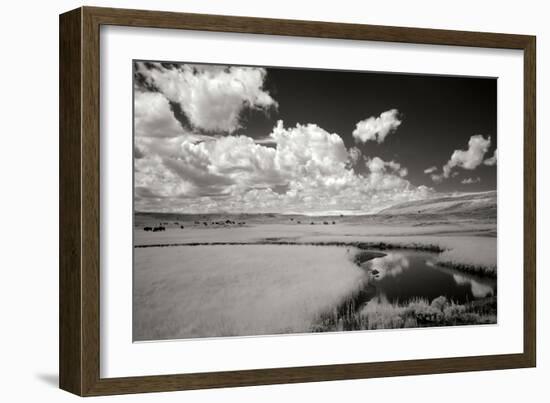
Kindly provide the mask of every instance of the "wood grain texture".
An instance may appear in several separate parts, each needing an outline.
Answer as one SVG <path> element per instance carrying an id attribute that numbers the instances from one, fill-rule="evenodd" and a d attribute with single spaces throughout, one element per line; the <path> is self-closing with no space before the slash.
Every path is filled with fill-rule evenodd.
<path id="1" fill-rule="evenodd" d="M 494 33 L 415 28 L 354 24 L 346 24 L 327 22 L 228 16 L 154 11 L 86 7 L 85 9 L 99 22 L 108 25 L 122 25 L 129 26 L 229 32 L 341 39 L 361 40 L 448 45 L 456 45 L 474 47 L 502 48 L 523 49 L 529 36 Z"/>
<path id="2" fill-rule="evenodd" d="M 524 49 L 524 354 L 531 365 L 536 367 L 536 41 L 535 37 L 530 37 Z"/>
<path id="3" fill-rule="evenodd" d="M 531 367 L 536 363 L 535 279 L 536 275 L 536 190 L 535 123 L 536 105 L 535 36 L 470 32 L 287 20 L 84 7 L 64 14 L 60 18 L 60 387 L 73 393 L 83 396 L 287 383 L 319 381 Z M 99 33 L 101 25 L 113 25 L 328 38 L 495 48 L 520 49 L 524 51 L 524 201 L 524 353 L 518 354 L 334 365 L 121 378 L 100 378 L 100 229 L 100 199 L 99 70 Z"/>
<path id="4" fill-rule="evenodd" d="M 100 43 L 99 32 L 99 26 L 90 15 L 86 8 L 82 8 L 82 104 L 82 155 L 81 159 L 82 193 L 82 262 L 82 337 L 83 349 L 82 353 L 84 364 L 82 370 L 82 387 L 84 394 L 88 394 L 94 387 L 99 377 L 100 370 L 100 267 L 100 164 L 99 89 L 100 85 L 99 50 Z"/>
<path id="5" fill-rule="evenodd" d="M 81 75 L 81 33 L 80 29 L 81 11 L 75 10 L 60 16 L 59 59 L 60 64 L 59 79 L 60 102 L 59 107 L 59 128 L 60 132 L 59 145 L 59 179 L 60 183 L 59 194 L 59 265 L 59 324 L 60 328 L 59 353 L 59 380 L 61 388 L 76 394 L 81 394 L 82 360 L 81 354 L 83 350 L 82 339 L 81 283 L 82 269 L 80 264 L 81 256 L 81 182 L 80 169 L 81 147 L 81 112 L 82 108 L 80 95 Z"/>

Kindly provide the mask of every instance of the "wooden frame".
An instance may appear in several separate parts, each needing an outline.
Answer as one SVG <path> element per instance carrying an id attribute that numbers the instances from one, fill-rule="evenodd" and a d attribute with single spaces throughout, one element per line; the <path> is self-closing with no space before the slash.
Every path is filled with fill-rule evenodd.
<path id="1" fill-rule="evenodd" d="M 536 366 L 536 290 L 535 286 L 536 258 L 536 146 L 535 142 L 536 102 L 536 40 L 534 36 L 440 30 L 241 17 L 83 7 L 60 15 L 60 303 L 60 388 L 84 396 L 304 382 L 485 370 L 531 367 Z M 99 225 L 100 158 L 99 147 L 99 29 L 101 25 L 114 25 L 328 38 L 515 49 L 524 50 L 524 338 L 524 351 L 520 354 L 513 354 L 318 366 L 119 378 L 100 378 L 99 255 L 100 236 Z"/>

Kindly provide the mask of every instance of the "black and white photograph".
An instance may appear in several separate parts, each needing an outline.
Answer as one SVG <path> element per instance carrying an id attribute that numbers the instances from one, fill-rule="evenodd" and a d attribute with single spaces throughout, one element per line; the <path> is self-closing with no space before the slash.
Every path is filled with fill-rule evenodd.
<path id="1" fill-rule="evenodd" d="M 133 60 L 133 341 L 167 340 L 436 327 L 495 325 L 497 318 L 497 78 L 258 66 L 197 64 L 192 62 Z"/>

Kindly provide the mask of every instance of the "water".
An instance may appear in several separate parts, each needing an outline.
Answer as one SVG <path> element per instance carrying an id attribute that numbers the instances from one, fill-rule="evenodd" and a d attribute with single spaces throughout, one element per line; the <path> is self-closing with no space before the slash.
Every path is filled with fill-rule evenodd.
<path id="1" fill-rule="evenodd" d="M 363 263 L 362 267 L 368 272 L 369 280 L 365 292 L 371 298 L 377 298 L 391 302 L 405 303 L 416 298 L 424 298 L 430 301 L 440 296 L 444 296 L 457 303 L 462 304 L 475 300 L 496 295 L 496 279 L 475 276 L 456 270 L 443 267 L 436 264 L 437 254 L 428 252 L 404 250 L 387 252 L 386 256 Z"/>

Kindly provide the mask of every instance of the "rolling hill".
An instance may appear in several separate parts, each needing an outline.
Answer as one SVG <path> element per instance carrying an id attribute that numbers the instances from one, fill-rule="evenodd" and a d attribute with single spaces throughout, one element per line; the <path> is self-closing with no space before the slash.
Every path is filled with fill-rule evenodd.
<path id="1" fill-rule="evenodd" d="M 497 191 L 487 191 L 489 192 L 472 193 L 453 195 L 401 203 L 382 210 L 377 214 L 390 215 L 419 214 L 480 214 L 486 217 L 496 217 L 497 199 Z"/>

